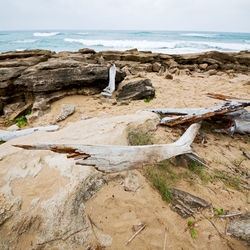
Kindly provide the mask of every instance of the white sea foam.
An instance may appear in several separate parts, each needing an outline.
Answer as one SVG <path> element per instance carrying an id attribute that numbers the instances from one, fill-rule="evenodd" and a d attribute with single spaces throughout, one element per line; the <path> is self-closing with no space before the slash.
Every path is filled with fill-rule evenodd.
<path id="1" fill-rule="evenodd" d="M 25 40 L 18 40 L 13 43 L 32 43 L 38 41 L 35 39 L 27 39 Z"/>
<path id="2" fill-rule="evenodd" d="M 169 42 L 161 41 L 136 40 L 99 40 L 79 39 L 65 38 L 64 40 L 65 42 L 78 43 L 82 44 L 85 46 L 101 47 L 105 47 L 114 49 L 118 50 L 122 50 L 134 48 L 138 48 L 140 50 L 151 50 L 155 52 L 174 53 L 186 53 L 206 51 L 213 50 L 227 51 L 231 51 L 250 50 L 250 43 L 226 43 L 216 42 L 184 41 L 173 41 Z"/>
<path id="3" fill-rule="evenodd" d="M 83 35 L 88 35 L 90 33 L 84 32 L 80 32 L 76 34 Z"/>
<path id="4" fill-rule="evenodd" d="M 200 37 L 211 38 L 216 36 L 216 34 L 202 33 L 184 33 L 179 35 L 182 35 L 180 36 L 195 37 Z"/>
<path id="5" fill-rule="evenodd" d="M 54 36 L 60 33 L 61 32 L 45 32 L 39 33 L 41 32 L 36 32 L 32 34 L 34 35 L 32 36 L 46 37 L 50 36 Z"/>

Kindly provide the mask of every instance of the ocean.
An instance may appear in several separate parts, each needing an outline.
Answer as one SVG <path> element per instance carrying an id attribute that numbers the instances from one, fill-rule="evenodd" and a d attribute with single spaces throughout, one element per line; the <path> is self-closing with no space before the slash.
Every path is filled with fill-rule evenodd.
<path id="1" fill-rule="evenodd" d="M 250 50 L 250 33 L 207 32 L 181 31 L 134 31 L 88 30 L 48 31 L 0 31 L 0 52 L 29 50 L 34 49 L 44 49 L 57 52 L 64 51 L 76 51 L 83 48 L 90 48 L 97 51 L 110 50 L 125 50 L 135 48 L 140 50 L 172 54 L 179 54 L 203 52 L 213 50 L 228 52 L 236 52 L 244 50 Z"/>

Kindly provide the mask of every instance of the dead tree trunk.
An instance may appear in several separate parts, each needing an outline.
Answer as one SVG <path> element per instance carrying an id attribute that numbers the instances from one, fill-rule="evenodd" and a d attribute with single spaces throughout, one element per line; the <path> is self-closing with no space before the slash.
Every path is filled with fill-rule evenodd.
<path id="1" fill-rule="evenodd" d="M 94 166 L 97 170 L 108 173 L 118 172 L 139 167 L 144 164 L 150 164 L 164 160 L 175 156 L 193 152 L 190 146 L 197 134 L 200 127 L 200 124 L 192 124 L 179 140 L 171 144 L 163 144 L 139 146 L 120 146 L 98 145 L 72 144 L 48 144 L 26 145 L 14 145 L 14 146 L 26 149 L 34 150 L 49 150 L 60 153 L 67 153 L 69 158 L 73 158 L 78 160 L 76 164 Z"/>

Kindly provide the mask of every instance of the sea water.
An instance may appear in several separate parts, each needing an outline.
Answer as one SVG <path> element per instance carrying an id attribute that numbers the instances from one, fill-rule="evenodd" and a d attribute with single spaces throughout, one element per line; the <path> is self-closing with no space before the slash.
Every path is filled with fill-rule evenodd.
<path id="1" fill-rule="evenodd" d="M 83 48 L 90 48 L 97 51 L 110 50 L 126 50 L 134 48 L 141 50 L 171 54 L 190 53 L 194 53 L 214 50 L 228 52 L 236 52 L 244 50 L 250 50 L 250 33 L 207 32 L 179 31 L 122 31 L 100 30 L 78 30 L 62 31 L 58 30 L 48 31 L 35 31 L 0 31 L 0 52 L 29 50 L 34 49 L 45 49 L 57 52 L 64 51 L 76 51 Z"/>

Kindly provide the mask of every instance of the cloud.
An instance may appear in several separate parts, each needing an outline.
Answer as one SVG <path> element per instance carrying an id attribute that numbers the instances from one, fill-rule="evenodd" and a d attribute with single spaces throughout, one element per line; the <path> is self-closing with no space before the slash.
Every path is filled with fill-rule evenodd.
<path id="1" fill-rule="evenodd" d="M 208 1 L 200 0 L 100 0 L 9 0 L 7 1 L 1 0 L 0 30 L 47 29 L 133 29 L 156 30 L 194 30 L 250 32 L 250 17 L 249 13 L 250 7 L 250 0 L 212 0 Z"/>

